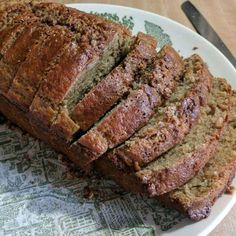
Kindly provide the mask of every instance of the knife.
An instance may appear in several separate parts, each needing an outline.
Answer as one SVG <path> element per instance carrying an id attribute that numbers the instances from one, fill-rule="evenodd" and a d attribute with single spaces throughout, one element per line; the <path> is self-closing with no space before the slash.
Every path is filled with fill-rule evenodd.
<path id="1" fill-rule="evenodd" d="M 190 1 L 185 1 L 181 6 L 181 7 L 185 14 L 192 24 L 198 33 L 201 35 L 213 44 L 225 55 L 235 68 L 236 68 L 236 59 L 221 39 L 204 17 L 198 10 Z"/>

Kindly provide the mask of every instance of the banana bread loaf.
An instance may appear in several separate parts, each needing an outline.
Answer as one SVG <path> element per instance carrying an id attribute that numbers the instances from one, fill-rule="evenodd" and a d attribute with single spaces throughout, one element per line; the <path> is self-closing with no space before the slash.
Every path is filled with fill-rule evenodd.
<path id="1" fill-rule="evenodd" d="M 98 171 L 113 179 L 127 190 L 157 197 L 162 202 L 188 215 L 193 221 L 207 217 L 216 198 L 223 193 L 233 178 L 236 167 L 236 118 L 236 93 L 233 98 L 234 102 L 233 113 L 223 140 L 218 144 L 228 120 L 232 91 L 224 79 L 214 79 L 209 99 L 212 77 L 202 59 L 196 55 L 185 61 L 185 72 L 183 60 L 173 48 L 165 46 L 158 54 L 155 50 L 156 42 L 152 37 L 140 33 L 137 37 L 132 37 L 130 32 L 123 26 L 107 21 L 102 18 L 54 3 L 39 3 L 29 0 L 20 0 L 7 3 L 8 7 L 3 9 L 0 5 L 0 111 L 9 119 L 34 136 L 42 139 L 58 151 L 63 153 L 84 170 L 88 171 L 94 162 Z M 217 149 L 216 156 L 212 157 Z"/>
<path id="2" fill-rule="evenodd" d="M 55 125 L 65 121 L 75 127 L 75 131 L 79 128 L 73 121 L 64 111 L 76 105 L 77 101 L 100 80 L 125 56 L 129 49 L 132 40 L 130 32 L 123 26 L 107 21 L 100 17 L 72 9 L 66 7 L 60 4 L 44 3 L 34 4 L 29 1 L 29 4 L 19 4 L 13 5 L 5 9 L 0 12 L 1 36 L 1 50 L 0 63 L 3 62 L 7 69 L 0 67 L 1 82 L 0 93 L 2 96 L 2 105 L 1 109 L 6 116 L 17 123 L 29 132 L 51 144 L 53 147 L 69 156 L 73 156 L 72 159 L 78 159 L 77 154 L 70 153 L 70 143 L 65 143 L 65 140 L 60 139 Z M 17 61 L 17 65 L 12 65 L 5 59 L 10 58 L 13 62 Z M 10 66 L 14 69 L 14 73 L 9 74 L 7 70 Z M 22 115 L 18 117 L 19 123 L 13 113 Z M 13 49 L 21 53 L 13 54 Z M 38 31 L 37 37 L 32 34 Z M 31 17 L 32 23 L 27 23 Z M 31 43 L 31 37 L 36 39 Z M 10 105 L 10 110 L 6 108 Z"/>

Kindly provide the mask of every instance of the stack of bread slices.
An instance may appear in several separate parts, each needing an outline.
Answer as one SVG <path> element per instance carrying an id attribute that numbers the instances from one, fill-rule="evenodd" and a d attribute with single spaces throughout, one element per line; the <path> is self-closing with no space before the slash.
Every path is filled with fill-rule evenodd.
<path id="1" fill-rule="evenodd" d="M 59 152 L 63 153 L 86 172 L 95 169 L 105 177 L 112 179 L 128 191 L 143 194 L 157 198 L 169 207 L 176 208 L 194 220 L 199 220 L 208 216 L 211 208 L 217 197 L 227 190 L 234 176 L 236 165 L 236 94 L 225 79 L 213 77 L 200 56 L 196 55 L 184 59 L 169 45 L 164 46 L 158 53 L 156 49 L 157 43 L 155 39 L 142 33 L 134 37 L 125 27 L 105 20 L 100 17 L 54 3 L 24 1 L 24 3 L 11 4 L 0 11 L 0 112 L 17 125 L 31 134 L 49 144 Z"/>

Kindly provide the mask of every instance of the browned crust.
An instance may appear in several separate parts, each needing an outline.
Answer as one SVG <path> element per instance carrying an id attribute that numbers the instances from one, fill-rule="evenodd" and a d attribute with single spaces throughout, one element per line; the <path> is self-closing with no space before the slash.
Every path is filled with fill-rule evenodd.
<path id="1" fill-rule="evenodd" d="M 16 66 L 14 62 L 15 61 L 14 59 L 20 58 L 22 57 L 17 54 L 10 55 L 12 50 L 11 50 L 21 36 L 25 29 L 25 25 L 23 23 L 22 25 L 18 25 L 4 29 L 1 33 L 3 38 L 2 43 L 0 50 L 1 55 L 0 64 L 0 77 L 1 75 L 0 84 L 0 93 L 6 93 L 8 90 L 10 86 L 12 80 L 16 71 Z M 21 52 L 24 53 L 24 50 Z"/>
<path id="2" fill-rule="evenodd" d="M 16 75 L 18 70 L 22 64 L 26 59 L 28 54 L 32 48 L 32 47 L 37 41 L 40 37 L 42 32 L 42 28 L 37 24 L 33 24 L 25 27 L 24 31 L 20 35 L 12 46 L 8 51 L 5 56 L 5 60 L 7 65 L 10 69 L 12 71 L 10 79 L 6 77 L 2 79 L 5 80 L 6 87 L 5 88 L 5 93 L 6 97 L 7 95 Z M 12 98 L 12 101 L 14 101 L 14 98 Z M 24 87 L 24 91 L 25 93 L 25 89 Z"/>
<path id="3" fill-rule="evenodd" d="M 0 4 L 0 29 L 7 27 L 11 25 L 17 24 L 26 23 L 26 22 L 31 23 L 36 20 L 37 20 L 37 18 L 32 12 L 28 4 L 16 4 L 16 2 L 12 1 L 6 1 L 6 3 L 2 4 Z"/>
<path id="4" fill-rule="evenodd" d="M 12 46 L 7 52 L 5 56 L 5 60 L 9 63 L 15 66 L 19 65 L 26 57 L 30 49 L 35 42 L 37 40 L 38 40 L 41 34 L 41 29 L 40 25 L 36 22 L 28 25 L 25 25 L 24 30 L 19 36 L 16 40 Z"/>
<path id="5" fill-rule="evenodd" d="M 101 17 L 83 12 L 72 8 L 66 7 L 62 4 L 56 3 L 41 3 L 37 4 L 33 4 L 32 7 L 33 12 L 34 11 L 35 15 L 51 23 L 56 24 L 65 24 L 65 21 L 67 26 L 73 29 L 77 29 L 84 25 L 81 21 L 82 18 L 86 25 L 99 25 L 103 31 L 111 31 L 109 30 L 117 31 L 121 32 L 125 37 L 125 35 L 129 37 L 130 37 L 131 33 L 127 28 L 119 24 L 109 21 L 108 21 Z M 56 21 L 51 19 L 53 18 L 57 17 L 57 21 Z"/>
<path id="6" fill-rule="evenodd" d="M 152 37 L 145 37 L 144 34 L 139 33 L 136 40 L 133 50 L 128 54 L 122 63 L 118 66 L 103 80 L 94 87 L 76 106 L 72 114 L 72 118 L 79 125 L 82 130 L 86 130 L 90 127 L 115 104 L 129 89 L 133 81 L 134 81 L 137 70 L 141 70 L 145 68 L 149 60 L 156 55 L 155 49 L 156 45 Z"/>
<path id="7" fill-rule="evenodd" d="M 32 24 L 25 27 L 24 31 L 21 34 L 16 40 L 15 42 L 5 55 L 4 59 L 7 65 L 11 70 L 12 72 L 12 76 L 7 82 L 6 95 L 11 86 L 15 76 L 18 70 L 21 65 L 25 60 L 32 47 L 37 41 L 40 38 L 41 34 L 41 29 L 39 29 L 39 25 L 36 23 L 37 24 Z"/>
<path id="8" fill-rule="evenodd" d="M 38 42 L 30 48 L 30 52 L 27 56 L 25 61 L 21 64 L 17 73 L 14 79 L 11 87 L 7 95 L 10 101 L 17 104 L 22 110 L 28 111 L 30 106 L 39 87 L 41 83 L 45 78 L 44 77 L 54 66 L 54 62 L 61 53 L 65 47 L 67 45 L 72 41 L 72 35 L 69 31 L 64 28 L 58 26 L 54 27 L 41 26 L 37 29 L 40 35 Z"/>
<path id="9" fill-rule="evenodd" d="M 171 148 L 180 142 L 189 132 L 198 119 L 200 112 L 200 108 L 205 105 L 209 94 L 212 82 L 212 77 L 205 64 L 199 56 L 194 55 L 187 60 L 192 62 L 194 68 L 186 67 L 186 77 L 190 71 L 190 74 L 194 73 L 194 77 L 199 80 L 195 84 L 180 102 L 174 115 L 170 111 L 170 116 L 167 111 L 162 122 L 158 122 L 150 127 L 143 133 L 138 133 L 134 135 L 134 141 L 131 137 L 131 143 L 128 142 L 107 154 L 110 160 L 114 162 L 117 168 L 124 168 L 128 171 L 136 170 L 138 165 L 138 168 L 146 165 Z M 156 140 L 154 137 L 160 137 Z"/>
<path id="10" fill-rule="evenodd" d="M 101 17 L 78 10 L 72 8 L 66 7 L 62 4 L 56 3 L 42 3 L 38 4 L 32 4 L 32 10 L 36 16 L 40 18 L 40 20 L 48 24 L 53 25 L 60 25 L 66 27 L 72 31 L 79 33 L 82 37 L 77 39 L 78 45 L 82 48 L 90 48 L 91 53 L 95 53 L 101 56 L 101 54 L 107 47 L 113 38 L 118 34 L 123 38 L 122 42 L 120 42 L 122 48 L 129 43 L 131 36 L 131 32 L 125 27 L 121 25 L 107 20 Z M 92 42 L 97 41 L 96 44 Z"/>
<path id="11" fill-rule="evenodd" d="M 8 27 L 0 31 L 0 39 L 1 37 L 0 46 L 0 51 L 2 55 L 7 51 L 13 42 L 12 42 L 17 33 L 24 29 L 24 26 L 18 25 L 13 25 L 15 26 Z"/>
<path id="12" fill-rule="evenodd" d="M 80 11 L 76 9 L 67 7 L 63 4 L 52 2 L 45 0 L 12 0 L 7 2 L 0 5 L 0 28 L 2 25 L 1 19 L 4 23 L 6 18 L 12 18 L 12 22 L 19 23 L 23 20 L 21 20 L 22 15 L 25 21 L 27 15 L 28 20 L 39 17 L 43 22 L 52 24 L 57 25 L 64 25 L 73 29 L 77 29 L 85 25 L 81 22 L 81 18 L 85 24 L 92 25 L 96 24 L 100 26 L 104 31 L 110 30 L 119 31 L 125 36 L 131 37 L 131 32 L 125 27 L 120 24 L 113 22 L 107 20 L 101 17 Z"/>
<path id="13" fill-rule="evenodd" d="M 6 11 L 5 12 L 10 10 L 13 9 L 17 8 L 18 12 L 20 6 L 20 10 L 24 10 L 29 8 L 28 3 L 33 4 L 45 2 L 49 2 L 51 1 L 43 0 L 12 0 L 10 1 L 6 1 L 0 2 L 0 16 L 1 18 L 2 11 Z"/>

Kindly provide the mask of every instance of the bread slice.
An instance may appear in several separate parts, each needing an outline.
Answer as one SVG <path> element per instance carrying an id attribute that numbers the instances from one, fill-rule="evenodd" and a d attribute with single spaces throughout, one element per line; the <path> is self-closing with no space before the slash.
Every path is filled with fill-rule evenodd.
<path id="1" fill-rule="evenodd" d="M 67 114 L 63 111 L 72 109 L 77 102 L 99 81 L 113 68 L 126 53 L 130 40 L 130 34 L 127 30 L 121 31 L 119 27 L 114 27 L 96 16 L 70 9 L 60 4 L 36 4 L 33 8 L 35 15 L 39 17 L 41 21 L 48 24 L 59 25 L 67 28 L 77 34 L 76 42 L 71 43 L 69 49 L 65 51 L 60 60 L 53 70 L 49 72 L 43 83 L 41 83 L 40 87 L 31 105 L 30 109 L 33 119 L 37 120 L 46 129 L 50 128 L 55 121 L 58 125 L 58 117 L 62 112 L 66 118 Z"/>
<path id="2" fill-rule="evenodd" d="M 108 150 L 123 142 L 128 138 L 136 131 L 147 123 L 153 113 L 156 106 L 163 103 L 164 99 L 170 95 L 176 86 L 176 82 L 182 74 L 183 70 L 183 61 L 179 55 L 167 45 L 154 60 L 140 79 L 140 84 L 138 84 L 136 89 L 130 91 L 130 93 L 127 98 L 123 100 L 91 129 L 74 144 L 77 150 L 79 145 L 83 151 L 80 157 L 84 159 L 88 159 L 88 163 L 102 155 Z"/>
<path id="3" fill-rule="evenodd" d="M 159 158 L 140 170 L 135 172 L 133 171 L 127 172 L 127 170 L 123 168 L 119 168 L 110 160 L 108 155 L 101 158 L 96 161 L 96 167 L 99 172 L 113 179 L 127 190 L 133 192 L 146 193 L 151 197 L 163 194 L 172 190 L 184 184 L 198 172 L 207 162 L 213 154 L 226 124 L 231 104 L 231 89 L 224 79 L 214 79 L 212 91 L 207 106 L 203 107 L 197 124 L 193 127 L 188 135 L 181 142 Z"/>
<path id="4" fill-rule="evenodd" d="M 201 106 L 205 106 L 211 85 L 212 77 L 202 59 L 198 55 L 194 55 L 185 61 L 185 74 L 182 81 L 178 85 L 176 90 L 166 102 L 163 106 L 158 107 L 155 114 L 148 124 L 141 129 L 122 145 L 114 149 L 109 153 L 107 154 L 109 159 L 119 168 L 127 169 L 128 172 L 133 169 L 137 171 L 143 166 L 156 159 L 163 153 L 167 151 L 181 141 L 190 130 L 196 122 L 199 116 Z"/>
<path id="5" fill-rule="evenodd" d="M 181 187 L 169 193 L 163 195 L 158 198 L 168 206 L 176 209 L 187 215 L 191 219 L 197 221 L 207 217 L 210 214 L 211 208 L 219 196 L 229 189 L 231 182 L 234 177 L 236 168 L 236 92 L 234 92 L 233 101 L 232 117 L 229 119 L 229 123 L 223 137 L 217 146 L 216 152 L 214 156 L 197 175 L 184 185 Z"/>
<path id="6" fill-rule="evenodd" d="M 28 53 L 26 59 L 20 66 L 15 77 L 14 78 L 10 88 L 6 96 L 14 103 L 16 103 L 19 107 L 25 111 L 29 111 L 29 108 L 41 84 L 49 72 L 54 69 L 55 64 L 71 42 L 73 38 L 73 34 L 69 31 L 63 27 L 57 26 L 50 27 L 42 25 L 33 25 L 40 36 L 38 40 L 33 44 L 32 42 L 30 45 L 30 39 L 29 37 L 25 39 L 25 44 L 30 46 L 30 53 Z M 11 55 L 15 55 L 13 51 Z"/>

